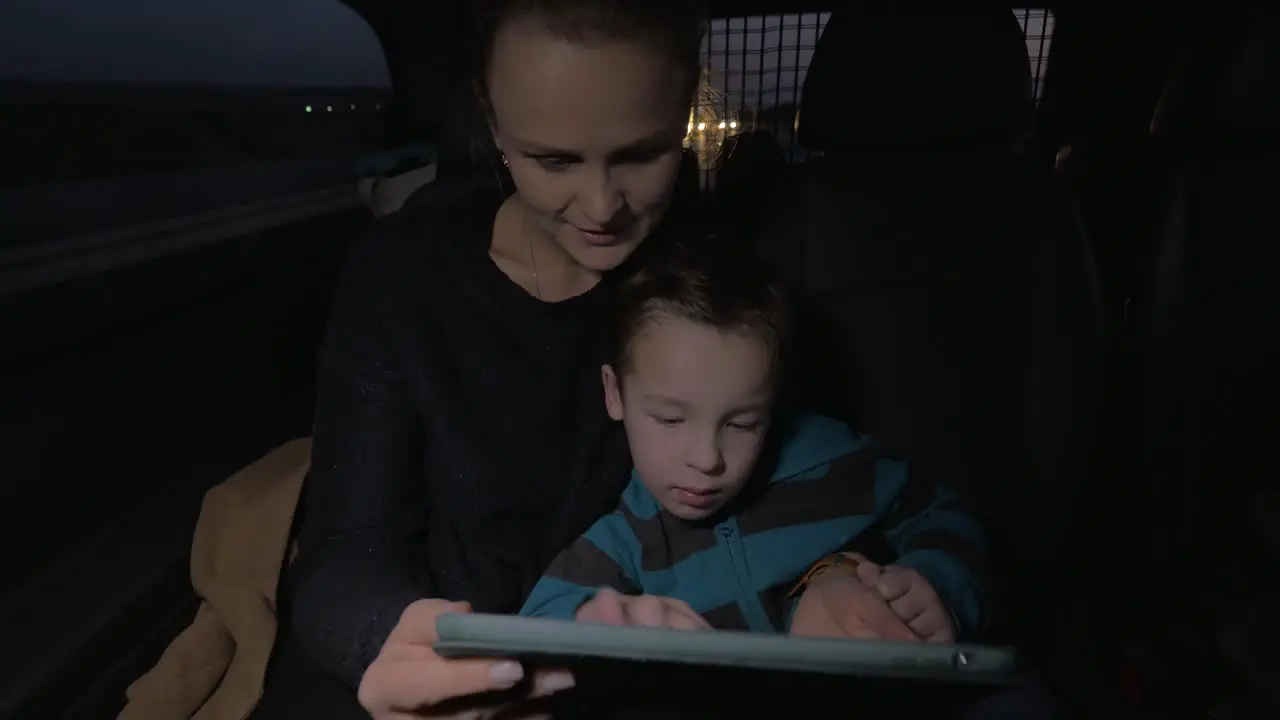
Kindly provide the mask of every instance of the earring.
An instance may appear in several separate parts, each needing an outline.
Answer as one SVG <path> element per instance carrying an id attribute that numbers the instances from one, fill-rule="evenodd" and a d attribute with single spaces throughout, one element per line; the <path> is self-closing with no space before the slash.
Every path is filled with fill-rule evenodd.
<path id="1" fill-rule="evenodd" d="M 506 152 L 500 152 L 501 161 L 504 166 L 509 168 L 509 161 L 505 153 Z"/>

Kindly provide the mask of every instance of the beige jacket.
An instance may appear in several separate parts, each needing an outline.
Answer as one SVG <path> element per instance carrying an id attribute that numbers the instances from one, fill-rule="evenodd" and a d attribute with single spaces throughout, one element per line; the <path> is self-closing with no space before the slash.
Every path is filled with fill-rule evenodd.
<path id="1" fill-rule="evenodd" d="M 194 534 L 191 557 L 192 584 L 202 603 L 193 622 L 170 644 L 156 666 L 132 684 L 127 692 L 128 703 L 118 720 L 244 720 L 259 701 L 277 628 L 275 601 L 278 579 L 285 560 L 290 529 L 309 461 L 311 442 L 309 438 L 292 441 L 261 458 L 207 493 Z"/>

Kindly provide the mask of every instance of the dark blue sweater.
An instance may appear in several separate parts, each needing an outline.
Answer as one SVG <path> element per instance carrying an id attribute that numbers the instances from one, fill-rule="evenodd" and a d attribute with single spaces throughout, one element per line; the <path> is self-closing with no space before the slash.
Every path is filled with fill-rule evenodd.
<path id="1" fill-rule="evenodd" d="M 524 615 L 571 619 L 578 608 L 604 586 L 632 594 L 651 594 L 682 599 L 717 628 L 767 632 L 788 630 L 795 601 L 786 599 L 789 590 L 812 564 L 828 553 L 857 548 L 873 536 L 888 543 L 899 565 L 914 568 L 930 582 L 953 614 L 959 635 L 971 638 L 980 632 L 985 616 L 980 579 L 984 545 L 978 527 L 945 490 L 912 486 L 904 465 L 882 458 L 873 443 L 850 432 L 842 423 L 823 417 L 807 415 L 787 427 L 774 460 L 756 472 L 761 481 L 748 488 L 722 516 L 705 522 L 686 522 L 664 512 L 634 472 L 618 509 L 596 522 L 580 539 L 559 555 L 532 592 L 521 611 Z"/>

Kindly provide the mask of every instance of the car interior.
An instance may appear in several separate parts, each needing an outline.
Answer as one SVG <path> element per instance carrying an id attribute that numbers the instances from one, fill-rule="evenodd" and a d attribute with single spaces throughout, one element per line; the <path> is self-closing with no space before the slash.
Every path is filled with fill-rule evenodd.
<path id="1" fill-rule="evenodd" d="M 1112 3 L 1075 1 L 713 0 L 704 88 L 691 109 L 686 158 L 704 206 L 804 292 L 808 367 L 798 389 L 813 406 L 874 435 L 920 474 L 956 486 L 989 529 L 993 569 L 1008 608 L 996 635 L 1024 652 L 1074 718 L 1280 718 L 1277 592 L 1265 579 L 1280 563 L 1280 468 L 1268 440 L 1280 427 L 1280 387 L 1266 380 L 1280 365 L 1279 227 L 1269 202 L 1280 188 L 1280 8 L 1262 3 Z M 0 634 L 10 661 L 0 681 L 0 717 L 98 719 L 118 714 L 128 685 L 148 669 L 197 610 L 188 560 L 204 493 L 265 453 L 310 431 L 315 357 L 345 249 L 373 224 L 439 182 L 493 170 L 472 139 L 476 120 L 457 58 L 468 49 L 466 1 L 340 0 L 377 35 L 391 80 L 386 99 L 352 99 L 376 107 L 359 160 L 338 172 L 300 155 L 259 194 L 237 191 L 235 175 L 211 173 L 193 190 L 218 202 L 194 208 L 133 190 L 123 148 L 85 142 L 74 146 L 108 159 L 101 177 L 38 177 L 42 150 L 18 147 L 0 194 L 0 225 L 31 242 L 0 242 L 0 535 L 8 578 L 0 602 Z M 259 134 L 302 131 L 210 120 L 203 140 L 275 147 Z M 308 105 L 290 123 L 330 122 L 334 110 Z M 129 210 L 109 228 L 93 218 L 107 202 Z M 3 106 L 0 127 L 21 122 L 21 108 Z M 141 136 L 132 152 L 155 152 Z"/>

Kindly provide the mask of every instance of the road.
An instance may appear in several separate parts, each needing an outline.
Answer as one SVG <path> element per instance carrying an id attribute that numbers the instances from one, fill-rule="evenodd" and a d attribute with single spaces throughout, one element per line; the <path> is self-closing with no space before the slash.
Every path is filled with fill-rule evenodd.
<path id="1" fill-rule="evenodd" d="M 135 225 L 189 215 L 351 183 L 354 194 L 359 156 L 352 154 L 338 154 L 300 160 L 260 162 L 218 166 L 191 171 L 162 173 L 0 189 L 0 250 L 122 229 Z"/>

